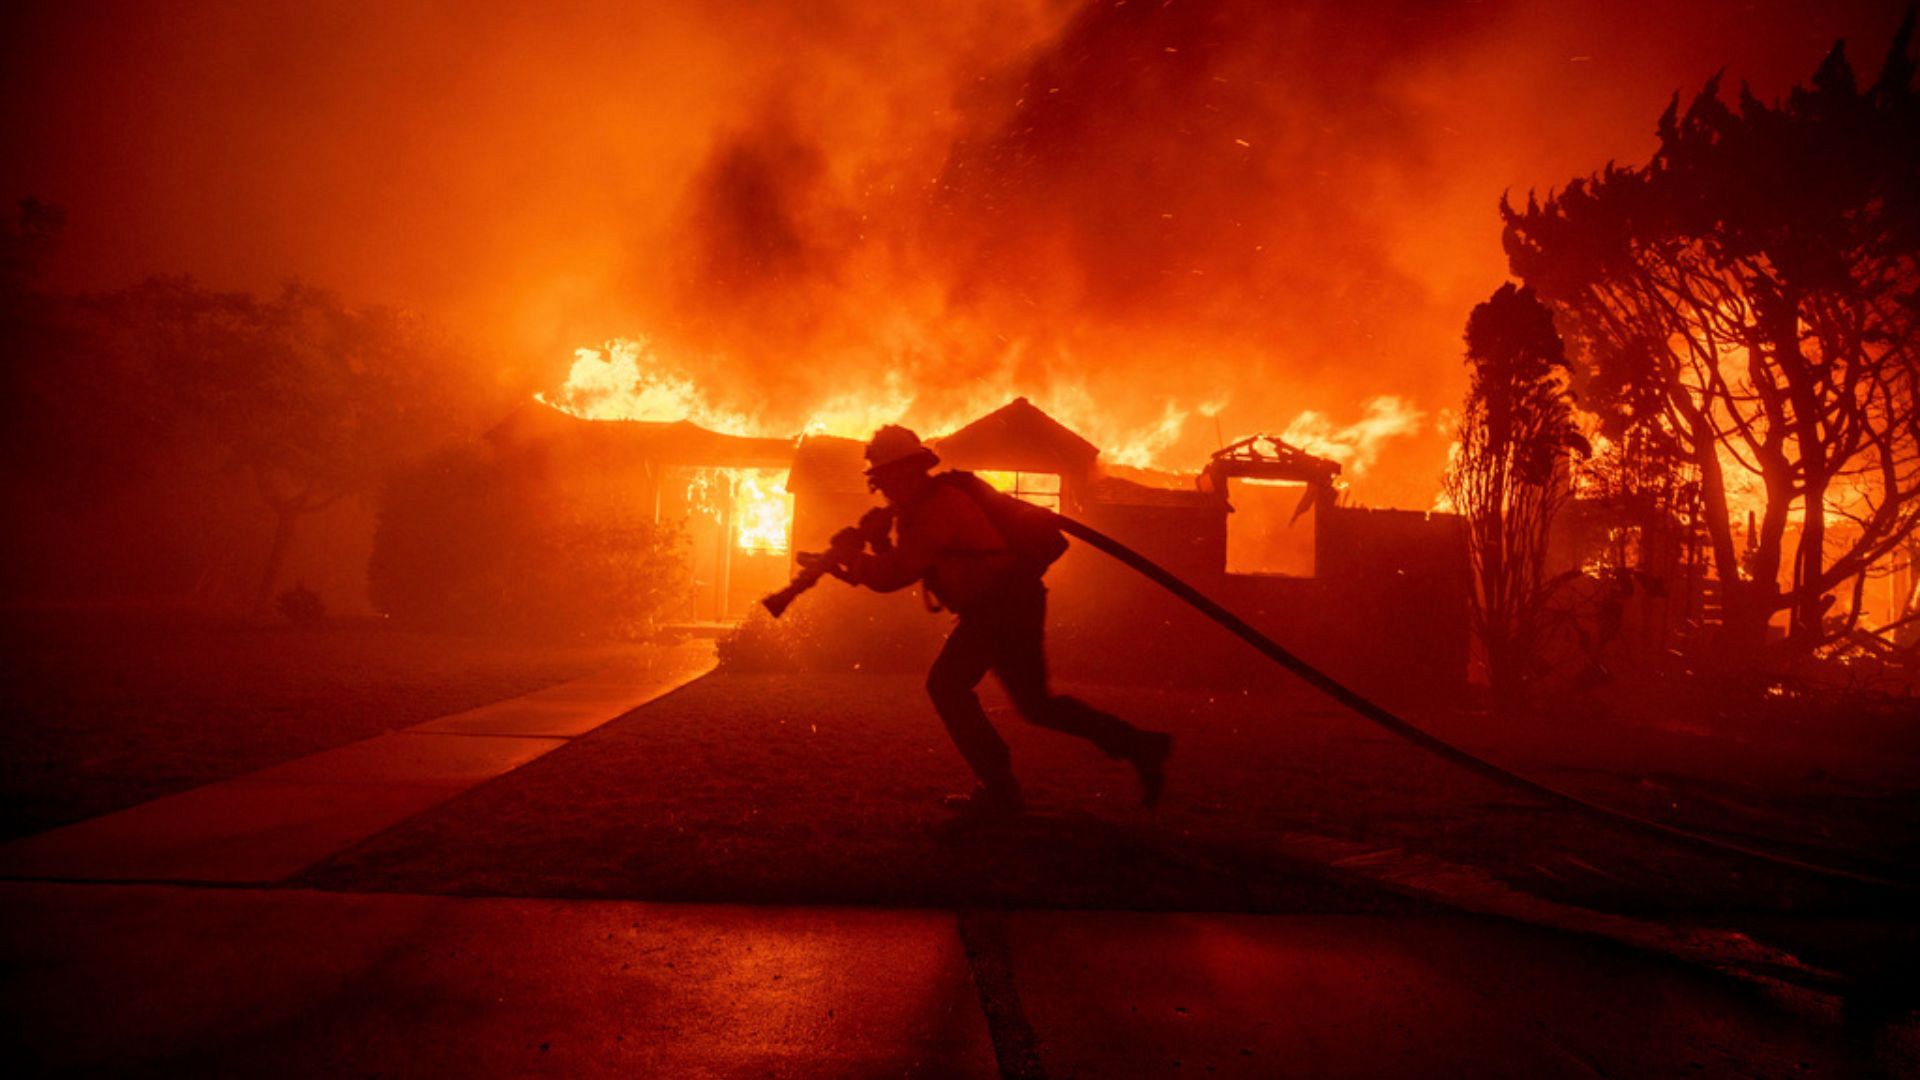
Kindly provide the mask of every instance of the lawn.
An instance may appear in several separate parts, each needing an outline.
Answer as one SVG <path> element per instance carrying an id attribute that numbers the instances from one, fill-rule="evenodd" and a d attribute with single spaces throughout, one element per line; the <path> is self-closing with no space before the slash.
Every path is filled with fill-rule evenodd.
<path id="1" fill-rule="evenodd" d="M 310 629 L 225 623 L 174 614 L 93 612 L 9 612 L 0 634 L 8 660 L 0 685 L 7 720 L 0 728 L 0 837 L 23 835 L 578 677 L 634 653 L 630 645 L 541 645 L 402 632 L 376 621 L 338 622 Z"/>
<path id="2" fill-rule="evenodd" d="M 943 836 L 938 796 L 971 783 L 914 679 L 895 675 L 712 675 L 495 782 L 476 789 L 315 869 L 310 881 L 328 887 L 494 894 L 882 904 L 988 904 L 1273 911 L 1376 909 L 1394 902 L 1290 854 L 1301 837 L 1328 837 L 1384 853 L 1413 852 L 1472 867 L 1540 896 L 1625 910 L 1710 911 L 1736 904 L 1786 911 L 1843 901 L 1826 887 L 1730 859 L 1700 856 L 1552 807 L 1445 764 L 1351 717 L 1297 684 L 1281 683 L 1261 695 L 1139 688 L 1081 687 L 1082 696 L 1178 738 L 1166 800 L 1155 812 L 1138 807 L 1132 773 L 1072 739 L 1024 725 L 991 693 L 988 703 L 1013 750 L 1034 813 L 1015 826 Z M 1871 852 L 1912 829 L 1913 789 L 1878 790 L 1790 760 L 1761 766 L 1738 753 L 1709 753 L 1679 736 L 1650 733 L 1579 739 L 1538 732 L 1498 740 L 1509 759 L 1548 779 L 1631 810 L 1727 829 L 1776 830 L 1798 840 L 1830 833 Z M 1490 733 L 1460 728 L 1459 737 L 1487 742 Z"/>

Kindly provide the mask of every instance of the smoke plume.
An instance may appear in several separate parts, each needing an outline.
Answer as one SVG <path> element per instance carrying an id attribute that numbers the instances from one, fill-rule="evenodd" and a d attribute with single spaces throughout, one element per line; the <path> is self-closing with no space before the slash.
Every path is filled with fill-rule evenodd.
<path id="1" fill-rule="evenodd" d="M 799 4 L 577 5 L 553 12 L 502 4 L 402 3 L 361 10 L 251 4 L 51 8 L 8 15 L 6 187 L 66 205 L 72 224 L 54 273 L 68 287 L 105 288 L 154 272 L 190 272 L 219 287 L 266 289 L 290 275 L 429 312 L 475 344 L 476 383 L 553 390 L 583 347 L 630 337 L 719 408 L 792 432 L 827 411 L 851 424 L 891 411 L 935 431 L 1022 392 L 1123 459 L 1193 467 L 1220 441 L 1259 431 L 1380 432 L 1357 492 L 1374 504 L 1428 505 L 1447 441 L 1426 418 L 1455 403 L 1464 385 L 1459 334 L 1467 311 L 1505 279 L 1494 206 L 1503 190 L 1554 186 L 1612 160 L 1643 159 L 1665 99 L 1725 67 L 1769 96 L 1807 75 L 1835 36 L 1866 57 L 1883 49 L 1898 16 L 1883 3 L 1566 3 L 1196 0 L 990 1 L 937 7 L 818 0 Z"/>

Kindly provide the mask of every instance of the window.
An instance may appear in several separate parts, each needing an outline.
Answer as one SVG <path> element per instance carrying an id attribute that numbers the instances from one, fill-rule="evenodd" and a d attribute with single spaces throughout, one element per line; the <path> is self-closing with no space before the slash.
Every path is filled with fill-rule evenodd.
<path id="1" fill-rule="evenodd" d="M 728 471 L 732 474 L 732 514 L 735 544 L 743 552 L 785 554 L 790 546 L 793 509 L 793 498 L 786 488 L 786 470 L 742 468 Z"/>
<path id="2" fill-rule="evenodd" d="M 1059 474 L 1051 473 L 995 470 L 980 470 L 975 474 L 995 488 L 1028 502 L 1057 512 L 1061 511 L 1061 479 Z"/>
<path id="3" fill-rule="evenodd" d="M 1303 577 L 1315 575 L 1316 515 L 1307 484 L 1234 477 L 1228 480 L 1228 496 L 1234 512 L 1228 515 L 1226 565 L 1227 573 Z M 1303 499 L 1309 500 L 1297 518 Z"/>

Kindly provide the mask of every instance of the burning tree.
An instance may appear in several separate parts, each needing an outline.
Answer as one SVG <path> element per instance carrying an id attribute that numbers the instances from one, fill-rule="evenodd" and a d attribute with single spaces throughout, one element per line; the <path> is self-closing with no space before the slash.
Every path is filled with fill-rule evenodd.
<path id="1" fill-rule="evenodd" d="M 1465 337 L 1471 374 L 1455 450 L 1444 481 L 1448 498 L 1467 521 L 1473 582 L 1470 598 L 1475 633 L 1481 641 L 1497 703 L 1507 709 L 1519 703 L 1533 668 L 1532 646 L 1541 637 L 1541 617 L 1548 591 L 1545 573 L 1548 540 L 1553 518 L 1569 494 L 1565 454 L 1585 444 L 1576 431 L 1567 392 L 1564 350 L 1550 314 L 1529 289 L 1507 284 L 1471 312 Z"/>
<path id="2" fill-rule="evenodd" d="M 1721 101 L 1716 75 L 1681 113 L 1678 95 L 1658 123 L 1659 149 L 1647 166 L 1609 168 L 1519 210 L 1502 202 L 1511 270 L 1557 309 L 1574 341 L 1584 402 L 1671 470 L 1696 483 L 1725 607 L 1722 640 L 1730 656 L 1751 657 L 1775 612 L 1790 613 L 1790 641 L 1803 652 L 1852 627 L 1860 615 L 1862 573 L 1901 545 L 1920 519 L 1920 361 L 1915 338 L 1920 297 L 1920 105 L 1907 52 L 1914 24 L 1909 12 L 1874 86 L 1861 91 L 1838 43 L 1808 85 L 1769 105 L 1743 87 L 1736 108 Z M 1828 618 L 1839 592 L 1852 582 L 1843 619 Z"/>

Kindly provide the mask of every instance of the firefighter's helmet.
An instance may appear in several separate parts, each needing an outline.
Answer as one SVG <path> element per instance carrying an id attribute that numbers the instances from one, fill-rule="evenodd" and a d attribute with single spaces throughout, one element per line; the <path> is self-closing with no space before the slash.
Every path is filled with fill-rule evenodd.
<path id="1" fill-rule="evenodd" d="M 916 433 L 901 425 L 885 425 L 877 431 L 865 449 L 868 477 L 883 469 L 904 468 L 910 465 L 928 470 L 939 462 L 938 456 L 924 445 Z"/>

